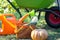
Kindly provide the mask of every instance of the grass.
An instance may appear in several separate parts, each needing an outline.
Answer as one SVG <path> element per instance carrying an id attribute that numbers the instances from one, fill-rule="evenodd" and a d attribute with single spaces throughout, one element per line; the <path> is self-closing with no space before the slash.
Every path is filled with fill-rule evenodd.
<path id="1" fill-rule="evenodd" d="M 42 18 L 38 21 L 37 28 L 41 29 L 40 28 L 46 29 L 49 35 L 47 39 L 48 40 L 60 40 L 60 29 L 54 29 L 49 27 L 46 23 L 44 19 L 44 14 L 40 14 L 43 15 L 39 18 Z M 0 36 L 0 40 L 18 40 L 15 35 L 8 35 L 6 36 Z M 21 40 L 32 40 L 30 39 L 18 39 Z"/>

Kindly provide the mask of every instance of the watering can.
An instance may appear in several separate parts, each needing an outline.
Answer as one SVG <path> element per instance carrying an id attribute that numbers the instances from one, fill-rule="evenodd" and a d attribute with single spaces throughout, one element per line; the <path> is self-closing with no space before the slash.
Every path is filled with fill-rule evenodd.
<path id="1" fill-rule="evenodd" d="M 13 34 L 15 34 L 14 29 L 15 31 L 16 25 L 16 19 L 14 15 L 12 14 L 0 14 L 0 19 L 2 22 L 2 28 L 0 28 L 0 35 Z M 7 18 L 5 17 L 10 16 L 12 17 Z"/>
<path id="2" fill-rule="evenodd" d="M 16 34 L 16 31 L 19 31 L 15 29 L 17 29 L 18 26 L 20 28 L 24 23 L 25 25 L 24 20 L 24 18 L 25 20 L 27 16 L 28 18 L 29 14 L 27 14 L 22 17 L 18 20 L 16 20 L 16 17 L 12 14 L 0 14 L 0 19 L 2 22 L 2 28 L 0 28 L 0 35 L 5 35 L 12 34 Z M 11 17 L 6 17 L 9 16 Z"/>

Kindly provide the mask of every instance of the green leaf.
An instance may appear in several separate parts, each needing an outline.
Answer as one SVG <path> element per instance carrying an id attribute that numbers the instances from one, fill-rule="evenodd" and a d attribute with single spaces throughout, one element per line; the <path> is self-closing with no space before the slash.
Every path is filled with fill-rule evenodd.
<path id="1" fill-rule="evenodd" d="M 31 10 L 33 11 L 29 12 L 30 16 L 35 16 L 35 10 Z"/>

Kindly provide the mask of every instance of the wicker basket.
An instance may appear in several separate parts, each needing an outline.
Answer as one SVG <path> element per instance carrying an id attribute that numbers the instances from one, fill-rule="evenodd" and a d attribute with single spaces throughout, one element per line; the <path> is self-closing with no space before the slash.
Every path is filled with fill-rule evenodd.
<path id="1" fill-rule="evenodd" d="M 16 38 L 25 39 L 31 38 L 31 31 L 35 29 L 36 27 L 33 25 L 28 26 L 24 24 L 23 26 L 19 27 L 17 27 Z"/>

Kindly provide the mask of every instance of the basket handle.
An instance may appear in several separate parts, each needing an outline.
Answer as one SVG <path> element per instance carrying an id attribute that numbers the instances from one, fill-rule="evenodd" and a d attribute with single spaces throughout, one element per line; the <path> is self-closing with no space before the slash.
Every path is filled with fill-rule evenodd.
<path id="1" fill-rule="evenodd" d="M 33 29 L 31 25 L 23 25 L 22 27 L 15 31 L 17 33 L 22 30 L 22 29 L 24 26 L 28 26 L 31 30 L 34 30 L 34 27 Z"/>
<path id="2" fill-rule="evenodd" d="M 19 13 L 20 17 L 22 17 L 22 14 L 20 13 L 19 8 L 17 8 L 8 0 L 7 0 L 14 9 Z"/>

